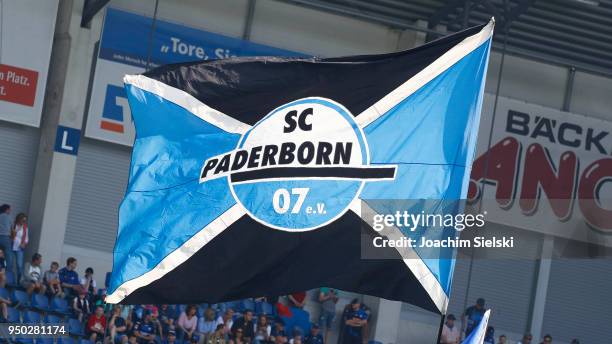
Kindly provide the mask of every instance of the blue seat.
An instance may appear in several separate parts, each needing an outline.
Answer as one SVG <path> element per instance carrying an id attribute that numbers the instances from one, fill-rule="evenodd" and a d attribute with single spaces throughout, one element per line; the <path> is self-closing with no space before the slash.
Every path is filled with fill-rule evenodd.
<path id="1" fill-rule="evenodd" d="M 255 311 L 257 315 L 273 315 L 273 307 L 270 303 L 264 302 L 256 302 L 255 305 Z"/>
<path id="2" fill-rule="evenodd" d="M 251 299 L 245 299 L 240 302 L 240 311 L 243 312 L 247 310 L 255 311 L 254 310 L 255 306 L 255 302 Z"/>
<path id="3" fill-rule="evenodd" d="M 196 316 L 199 318 L 203 317 L 204 315 L 205 308 L 204 308 L 200 306 L 199 306 L 197 307 L 196 308 Z"/>
<path id="4" fill-rule="evenodd" d="M 58 339 L 57 344 L 75 344 L 75 342 L 73 338 L 62 336 L 64 337 L 58 337 Z"/>
<path id="5" fill-rule="evenodd" d="M 9 288 L 14 289 L 12 288 L 17 288 L 21 289 L 21 287 L 17 282 L 14 273 L 11 271 L 5 271 L 6 285 Z"/>
<path id="6" fill-rule="evenodd" d="M 29 310 L 24 312 L 24 323 L 32 324 L 41 322 L 41 317 L 39 313 L 33 311 L 29 311 Z"/>
<path id="7" fill-rule="evenodd" d="M 384 344 L 378 341 L 371 340 L 367 343 L 370 344 Z"/>
<path id="8" fill-rule="evenodd" d="M 30 338 L 17 338 L 15 341 L 16 343 L 21 344 L 35 344 L 34 339 Z"/>
<path id="9" fill-rule="evenodd" d="M 32 296 L 31 308 L 41 311 L 46 312 L 50 311 L 49 302 L 48 298 L 44 295 L 35 293 Z"/>
<path id="10" fill-rule="evenodd" d="M 231 308 L 232 310 L 237 311 L 239 310 L 240 303 L 237 301 L 228 301 L 230 302 L 225 302 L 225 308 L 226 310 Z"/>
<path id="11" fill-rule="evenodd" d="M 56 315 L 48 314 L 45 319 L 45 322 L 49 324 L 58 324 L 62 323 L 62 319 Z"/>
<path id="12" fill-rule="evenodd" d="M 180 314 L 186 310 L 186 305 L 176 305 L 175 308 L 175 314 L 177 318 L 181 315 Z"/>
<path id="13" fill-rule="evenodd" d="M 10 295 L 7 289 L 3 288 L 0 288 L 0 297 L 6 299 L 10 299 Z"/>
<path id="14" fill-rule="evenodd" d="M 20 316 L 20 312 L 16 309 L 12 307 L 8 307 L 8 319 L 7 319 L 9 323 L 20 323 L 21 321 Z"/>
<path id="15" fill-rule="evenodd" d="M 19 308 L 29 308 L 29 299 L 27 293 L 21 290 L 13 290 L 11 300 L 16 307 Z"/>
<path id="16" fill-rule="evenodd" d="M 80 339 L 79 344 L 93 344 L 90 340 L 82 339 Z"/>
<path id="17" fill-rule="evenodd" d="M 68 322 L 68 326 L 69 334 L 72 336 L 76 336 L 80 337 L 84 336 L 83 327 L 81 323 L 76 319 L 70 318 Z"/>
<path id="18" fill-rule="evenodd" d="M 65 299 L 58 297 L 54 297 L 51 302 L 51 312 L 58 314 L 65 315 L 70 315 L 71 313 L 68 303 Z"/>
<path id="19" fill-rule="evenodd" d="M 52 338 L 40 338 L 36 339 L 36 344 L 52 344 L 54 343 Z"/>

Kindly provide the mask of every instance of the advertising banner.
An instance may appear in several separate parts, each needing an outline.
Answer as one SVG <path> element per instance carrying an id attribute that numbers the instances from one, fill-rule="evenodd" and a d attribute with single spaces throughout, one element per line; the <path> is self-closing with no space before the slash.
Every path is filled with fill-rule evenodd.
<path id="1" fill-rule="evenodd" d="M 158 19 L 152 31 L 153 18 L 111 8 L 107 8 L 90 99 L 85 136 L 130 146 L 133 144 L 135 134 L 131 115 L 122 81 L 125 74 L 138 74 L 155 67 L 165 64 L 224 58 L 236 56 L 300 56 L 301 54 L 204 31 Z"/>
<path id="2" fill-rule="evenodd" d="M 478 156 L 473 165 L 468 197 L 473 202 L 484 198 L 483 208 L 488 212 L 487 220 L 572 239 L 612 245 L 612 123 L 594 118 L 578 115 L 499 96 L 495 120 L 492 124 L 494 96 L 486 94 L 483 109 L 483 118 L 479 135 Z M 490 148 L 487 153 L 487 148 L 491 124 L 493 128 Z"/>
<path id="3" fill-rule="evenodd" d="M 0 119 L 12 122 L 38 127 L 40 123 L 43 101 L 46 83 L 58 4 L 57 0 L 42 1 L 30 0 L 5 0 L 0 7 L 0 12 L 2 20 L 0 32 Z"/>

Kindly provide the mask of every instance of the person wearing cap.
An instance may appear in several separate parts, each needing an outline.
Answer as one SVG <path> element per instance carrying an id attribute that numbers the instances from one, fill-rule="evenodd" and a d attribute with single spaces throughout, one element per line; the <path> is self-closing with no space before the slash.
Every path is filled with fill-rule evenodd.
<path id="1" fill-rule="evenodd" d="M 449 314 L 446 318 L 442 331 L 440 340 L 440 344 L 460 344 L 461 331 L 455 323 L 456 318 L 453 314 Z"/>
<path id="2" fill-rule="evenodd" d="M 89 267 L 87 268 L 86 268 L 84 276 L 80 279 L 80 284 L 83 289 L 87 292 L 90 302 L 93 302 L 95 296 L 97 292 L 97 287 L 96 282 L 94 278 L 94 272 L 93 268 Z"/>
<path id="3" fill-rule="evenodd" d="M 175 344 L 176 342 L 176 331 L 174 330 L 169 330 L 166 338 L 163 342 L 165 344 Z"/>
<path id="4" fill-rule="evenodd" d="M 305 336 L 304 339 L 304 344 L 323 344 L 324 342 L 323 337 L 320 333 L 320 329 L 318 324 L 313 324 L 310 329 L 310 333 Z"/>
<path id="5" fill-rule="evenodd" d="M 517 344 L 531 344 L 532 339 L 532 335 L 529 333 L 528 333 L 524 335 L 521 341 L 517 342 Z"/>
<path id="6" fill-rule="evenodd" d="M 464 331 L 466 338 L 473 331 L 480 322 L 484 316 L 485 311 L 485 300 L 482 298 L 478 298 L 475 305 L 468 307 L 462 316 L 462 326 L 464 327 Z"/>
<path id="7" fill-rule="evenodd" d="M 351 302 L 350 309 L 346 312 L 343 320 L 345 325 L 344 329 L 344 333 L 342 337 L 342 344 L 362 344 L 364 336 L 363 329 L 367 325 L 368 319 L 368 315 L 362 307 L 361 302 L 357 299 L 355 299 Z"/>

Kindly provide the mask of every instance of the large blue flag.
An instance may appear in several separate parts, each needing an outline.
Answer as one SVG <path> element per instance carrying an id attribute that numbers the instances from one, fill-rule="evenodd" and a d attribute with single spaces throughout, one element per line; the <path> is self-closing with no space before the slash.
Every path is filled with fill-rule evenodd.
<path id="1" fill-rule="evenodd" d="M 474 153 L 493 26 L 492 22 L 448 36 L 409 51 L 388 54 L 319 59 L 268 57 L 238 58 L 163 66 L 142 75 L 125 76 L 125 85 L 137 133 L 134 145 L 127 192 L 120 207 L 119 226 L 108 302 L 147 303 L 214 302 L 265 295 L 274 296 L 324 286 L 409 302 L 430 310 L 444 313 L 447 307 L 455 255 L 451 248 L 438 248 L 432 253 L 409 248 L 382 248 L 390 259 L 363 257 L 363 238 L 397 238 L 411 234 L 394 227 L 376 231 L 365 219 L 365 213 L 387 211 L 376 200 L 459 200 L 465 198 Z M 451 237 L 457 234 L 439 231 L 425 236 Z"/>

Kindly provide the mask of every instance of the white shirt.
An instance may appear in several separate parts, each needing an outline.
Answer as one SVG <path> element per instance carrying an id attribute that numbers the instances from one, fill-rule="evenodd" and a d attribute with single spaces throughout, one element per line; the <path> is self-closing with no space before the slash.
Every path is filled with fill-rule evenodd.
<path id="1" fill-rule="evenodd" d="M 23 276 L 27 279 L 33 282 L 39 282 L 41 278 L 42 275 L 40 266 L 36 266 L 29 264 L 28 263 L 28 267 L 26 271 L 26 276 L 28 277 Z"/>
<path id="2" fill-rule="evenodd" d="M 445 344 L 448 343 L 459 343 L 460 341 L 460 332 L 459 327 L 455 325 L 451 330 L 448 325 L 444 324 L 441 336 L 441 342 Z"/>
<path id="3" fill-rule="evenodd" d="M 20 244 L 21 246 L 24 228 L 23 225 L 16 225 L 15 228 L 16 233 L 15 237 L 13 241 L 13 251 L 20 251 L 21 249 Z M 26 246 L 29 240 L 29 231 L 26 231 L 25 240 L 25 241 Z"/>
<path id="4" fill-rule="evenodd" d="M 220 315 L 217 319 L 216 325 L 224 324 L 223 317 L 221 316 Z M 231 328 L 233 325 L 233 319 L 229 319 L 228 323 L 226 327 Z"/>
<path id="5" fill-rule="evenodd" d="M 81 277 L 80 282 L 80 283 L 84 288 L 85 284 L 86 286 L 87 280 L 85 277 Z M 97 288 L 95 279 L 92 278 L 91 282 L 91 286 L 95 289 Z"/>

